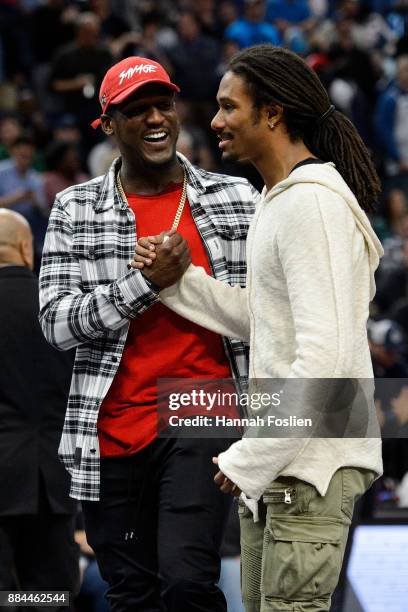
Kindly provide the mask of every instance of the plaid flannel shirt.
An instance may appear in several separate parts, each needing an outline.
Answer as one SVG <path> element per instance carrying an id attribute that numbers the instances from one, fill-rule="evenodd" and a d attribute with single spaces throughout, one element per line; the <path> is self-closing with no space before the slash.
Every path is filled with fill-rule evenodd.
<path id="1" fill-rule="evenodd" d="M 44 247 L 40 277 L 40 322 L 45 336 L 52 345 L 62 350 L 77 347 L 67 411 L 59 451 L 60 458 L 71 475 L 71 497 L 84 500 L 98 500 L 100 478 L 97 427 L 98 411 L 119 366 L 131 319 L 140 317 L 146 309 L 158 300 L 158 296 L 139 271 L 126 269 L 128 262 L 133 258 L 136 242 L 134 214 L 117 191 L 115 177 L 121 162 L 119 157 L 105 175 L 67 189 L 58 194 L 51 213 Z M 217 279 L 233 284 L 245 285 L 246 268 L 245 245 L 248 227 L 260 194 L 244 179 L 205 172 L 191 165 L 183 156 L 178 155 L 187 175 L 187 194 L 193 217 L 207 251 L 213 273 Z M 224 339 L 225 348 L 234 378 L 246 380 L 248 347 L 236 340 Z"/>

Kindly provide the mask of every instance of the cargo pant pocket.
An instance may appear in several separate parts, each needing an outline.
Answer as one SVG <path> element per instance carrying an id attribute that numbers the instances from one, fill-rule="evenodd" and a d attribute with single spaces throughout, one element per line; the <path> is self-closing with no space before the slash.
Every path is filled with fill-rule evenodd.
<path id="1" fill-rule="evenodd" d="M 346 526 L 339 522 L 323 517 L 283 517 L 274 515 L 267 523 L 264 534 L 263 557 L 261 581 L 261 590 L 263 598 L 281 599 L 288 601 L 309 601 L 315 599 L 329 599 L 337 584 L 340 572 L 344 549 L 345 533 Z"/>

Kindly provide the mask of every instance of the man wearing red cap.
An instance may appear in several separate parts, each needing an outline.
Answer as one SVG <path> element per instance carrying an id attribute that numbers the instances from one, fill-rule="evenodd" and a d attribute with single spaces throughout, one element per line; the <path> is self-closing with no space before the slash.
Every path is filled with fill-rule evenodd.
<path id="1" fill-rule="evenodd" d="M 215 471 L 210 460 L 228 447 L 230 440 L 163 438 L 157 436 L 157 379 L 161 377 L 218 379 L 233 376 L 238 380 L 247 374 L 247 349 L 242 342 L 221 337 L 170 312 L 158 300 L 158 287 L 128 265 L 134 254 L 137 236 L 152 235 L 175 226 L 188 239 L 193 261 L 219 279 L 234 284 L 245 285 L 245 239 L 258 194 L 244 179 L 208 173 L 196 168 L 175 151 L 179 128 L 175 105 L 176 86 L 158 63 L 146 58 L 130 57 L 113 66 L 107 73 L 100 88 L 101 117 L 92 124 L 115 136 L 121 155 L 113 164 L 106 175 L 58 193 L 50 219 L 43 255 L 41 275 L 41 326 L 49 342 L 62 350 L 77 347 L 73 379 L 59 455 L 72 476 L 71 495 L 82 501 L 88 540 L 95 551 L 102 575 L 109 583 L 107 597 L 114 612 L 226 612 L 226 601 L 216 585 L 219 573 L 218 547 L 228 504 L 213 482 Z M 165 271 L 171 285 L 189 263 L 186 257 L 177 269 Z"/>

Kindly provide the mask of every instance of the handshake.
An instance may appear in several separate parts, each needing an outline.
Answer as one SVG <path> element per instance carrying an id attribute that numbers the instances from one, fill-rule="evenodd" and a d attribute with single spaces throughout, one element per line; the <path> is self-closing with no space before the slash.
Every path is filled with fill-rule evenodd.
<path id="1" fill-rule="evenodd" d="M 129 264 L 129 268 L 142 270 L 145 277 L 161 289 L 171 286 L 179 280 L 187 269 L 191 262 L 191 256 L 187 241 L 179 234 L 174 230 L 169 230 L 155 236 L 143 237 L 139 239 L 135 251 L 135 255 L 133 259 Z"/>
<path id="2" fill-rule="evenodd" d="M 143 237 L 138 240 L 133 260 L 129 263 L 129 267 L 143 271 L 143 275 L 161 289 L 165 289 L 178 281 L 183 275 L 191 263 L 191 254 L 186 240 L 174 230 L 169 230 L 155 236 Z M 231 494 L 235 497 L 239 497 L 241 493 L 240 488 L 226 476 L 222 471 L 218 470 L 213 479 L 223 493 Z M 213 456 L 213 463 L 218 466 L 218 458 Z"/>

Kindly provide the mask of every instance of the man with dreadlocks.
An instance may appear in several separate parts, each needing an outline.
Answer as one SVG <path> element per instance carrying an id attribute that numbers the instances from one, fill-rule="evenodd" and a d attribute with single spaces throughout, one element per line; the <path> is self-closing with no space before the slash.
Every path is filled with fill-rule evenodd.
<path id="1" fill-rule="evenodd" d="M 383 250 L 365 214 L 372 209 L 379 192 L 379 182 L 368 153 L 351 122 L 331 105 L 327 93 L 316 75 L 301 58 L 284 49 L 266 45 L 246 49 L 233 58 L 218 90 L 219 110 L 211 123 L 220 140 L 219 146 L 225 159 L 250 160 L 260 172 L 266 184 L 250 228 L 247 242 L 248 280 L 246 289 L 210 279 L 201 268 L 190 266 L 179 282 L 160 293 L 161 300 L 181 315 L 228 337 L 250 340 L 250 372 L 252 379 L 292 379 L 329 381 L 333 379 L 371 379 L 373 375 L 366 331 L 369 301 L 374 295 L 374 273 Z M 379 437 L 326 437 L 245 437 L 215 459 L 220 469 L 215 479 L 225 493 L 245 494 L 240 505 L 243 597 L 247 612 L 328 611 L 332 594 L 338 580 L 355 501 L 382 471 L 381 444 Z M 173 236 L 161 246 L 162 236 L 139 240 L 133 264 L 162 289 L 170 284 L 155 266 L 169 253 L 182 252 L 181 237 Z M 366 402 L 366 414 L 356 415 L 371 422 L 376 418 Z M 257 500 L 257 517 L 249 510 Z M 308 396 L 301 397 L 307 409 Z"/>

